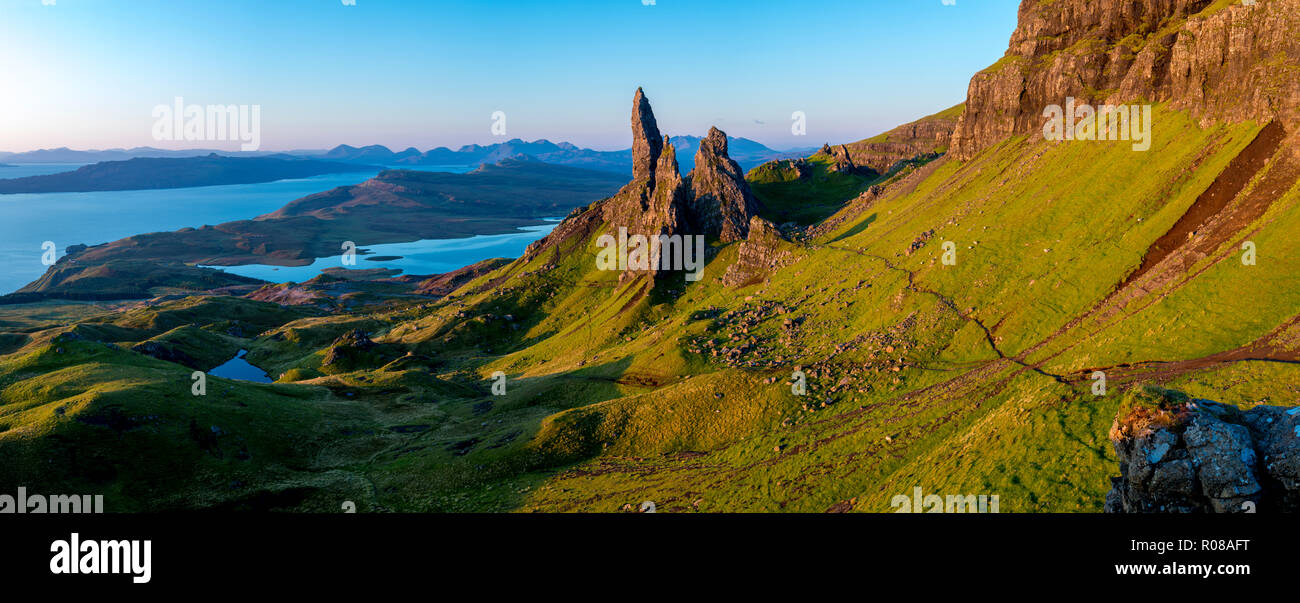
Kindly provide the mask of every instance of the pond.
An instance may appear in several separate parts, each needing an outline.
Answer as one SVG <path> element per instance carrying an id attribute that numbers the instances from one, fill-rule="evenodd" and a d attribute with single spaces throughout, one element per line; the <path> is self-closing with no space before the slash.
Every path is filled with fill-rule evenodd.
<path id="1" fill-rule="evenodd" d="M 234 358 L 208 372 L 208 374 L 218 377 L 261 383 L 270 383 L 274 382 L 265 372 L 245 360 L 247 350 L 241 349 Z"/>

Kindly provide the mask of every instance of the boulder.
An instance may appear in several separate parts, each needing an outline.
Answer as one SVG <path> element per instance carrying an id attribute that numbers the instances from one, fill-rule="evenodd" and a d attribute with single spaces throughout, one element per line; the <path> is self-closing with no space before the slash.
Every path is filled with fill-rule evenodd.
<path id="1" fill-rule="evenodd" d="M 1109 434 L 1120 461 L 1120 476 L 1114 477 L 1105 507 L 1106 512 L 1213 513 L 1264 512 L 1291 512 L 1300 510 L 1300 410 L 1261 405 L 1246 411 L 1209 400 L 1193 399 L 1179 392 L 1147 386 L 1128 392 Z"/>

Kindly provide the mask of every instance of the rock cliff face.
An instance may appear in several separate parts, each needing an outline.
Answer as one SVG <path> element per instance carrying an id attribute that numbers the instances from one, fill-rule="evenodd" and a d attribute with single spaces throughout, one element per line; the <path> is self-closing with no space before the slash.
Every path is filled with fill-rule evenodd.
<path id="1" fill-rule="evenodd" d="M 786 243 L 775 226 L 771 222 L 754 215 L 748 226 L 748 239 L 739 246 L 738 260 L 728 267 L 723 277 L 724 285 L 735 288 L 746 286 L 762 280 L 768 276 L 775 270 L 786 264 L 790 256 Z"/>
<path id="2" fill-rule="evenodd" d="M 1280 120 L 1293 132 L 1300 119 L 1300 0 L 1257 0 L 1253 5 L 1207 0 L 1026 0 L 1020 6 L 1018 23 L 1005 58 L 971 78 L 965 110 L 952 137 L 951 156 L 962 161 L 1011 135 L 1041 133 L 1047 105 L 1064 105 L 1067 96 L 1092 105 L 1169 101 L 1174 108 L 1187 110 L 1204 121 Z"/>
<path id="3" fill-rule="evenodd" d="M 850 157 L 856 166 L 868 168 L 878 173 L 887 173 L 899 162 L 920 156 L 944 153 L 949 149 L 951 138 L 963 109 L 962 104 L 942 112 L 898 127 L 879 136 L 846 145 Z"/>
<path id="4" fill-rule="evenodd" d="M 745 180 L 743 171 L 738 164 L 729 157 L 727 135 L 716 128 L 711 128 L 709 134 L 701 140 L 695 159 L 695 166 L 688 177 L 691 191 L 691 209 L 700 233 L 718 237 L 725 242 L 741 240 L 748 236 L 750 219 L 758 213 L 759 205 Z"/>
<path id="5" fill-rule="evenodd" d="M 1150 403 L 1122 409 L 1109 435 L 1120 460 L 1120 476 L 1112 479 L 1113 487 L 1106 500 L 1106 512 L 1210 512 L 1219 513 L 1300 511 L 1300 409 L 1262 406 L 1243 412 L 1235 407 L 1204 400 L 1193 400 L 1177 392 L 1150 388 L 1138 395 Z"/>
<path id="6" fill-rule="evenodd" d="M 436 275 L 422 281 L 418 285 L 416 292 L 420 294 L 441 297 L 448 295 L 464 284 L 509 263 L 505 258 L 494 258 L 475 263 L 447 273 Z"/>
<path id="7" fill-rule="evenodd" d="M 855 173 L 859 171 L 858 167 L 854 162 L 847 146 L 843 145 L 839 145 L 832 147 L 828 144 L 824 144 L 817 154 L 823 154 L 829 157 L 832 161 L 830 168 L 831 171 L 846 173 Z"/>

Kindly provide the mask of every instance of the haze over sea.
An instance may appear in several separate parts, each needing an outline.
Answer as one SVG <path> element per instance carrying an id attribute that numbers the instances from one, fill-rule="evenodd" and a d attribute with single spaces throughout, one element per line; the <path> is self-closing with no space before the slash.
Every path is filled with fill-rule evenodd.
<path id="1" fill-rule="evenodd" d="M 290 201 L 340 186 L 355 184 L 376 176 L 378 172 L 356 172 L 266 183 L 158 190 L 0 195 L 0 293 L 10 293 L 39 278 L 47 269 L 41 262 L 43 242 L 53 241 L 61 258 L 69 244 L 97 245 L 132 235 L 194 227 L 250 218 L 277 210 Z M 492 244 L 483 237 L 439 242 L 424 250 L 414 243 L 401 244 L 401 251 L 393 255 L 404 255 L 413 259 L 396 263 L 359 261 L 356 268 L 401 267 L 409 273 L 433 266 L 454 268 L 512 251 L 517 255 L 529 241 L 544 235 L 547 228 L 503 235 L 500 244 Z M 68 171 L 79 166 L 64 164 L 31 164 L 0 168 L 0 179 Z M 472 168 L 465 166 L 436 166 L 425 170 L 463 173 Z M 267 278 L 276 278 L 277 271 L 249 269 Z M 307 274 L 299 268 L 293 276 Z M 374 246 L 376 252 L 385 246 Z"/>

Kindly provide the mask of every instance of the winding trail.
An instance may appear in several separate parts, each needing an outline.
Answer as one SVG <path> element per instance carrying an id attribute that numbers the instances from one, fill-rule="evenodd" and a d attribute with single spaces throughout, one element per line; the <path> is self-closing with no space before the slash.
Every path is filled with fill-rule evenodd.
<path id="1" fill-rule="evenodd" d="M 915 272 L 896 265 L 887 258 L 856 249 L 826 244 L 828 245 L 810 245 L 814 247 L 822 247 L 844 252 L 852 253 L 880 261 L 891 270 L 907 274 L 908 283 L 905 289 L 915 293 L 932 296 L 954 312 L 961 319 L 974 324 L 981 330 L 987 343 L 999 358 L 1013 363 L 1063 384 L 1070 384 L 1063 376 L 1047 372 L 1040 367 L 1027 364 L 1020 359 L 1008 355 L 999 347 L 990 328 L 977 318 L 961 311 L 952 298 L 938 291 L 918 286 L 915 279 Z"/>

